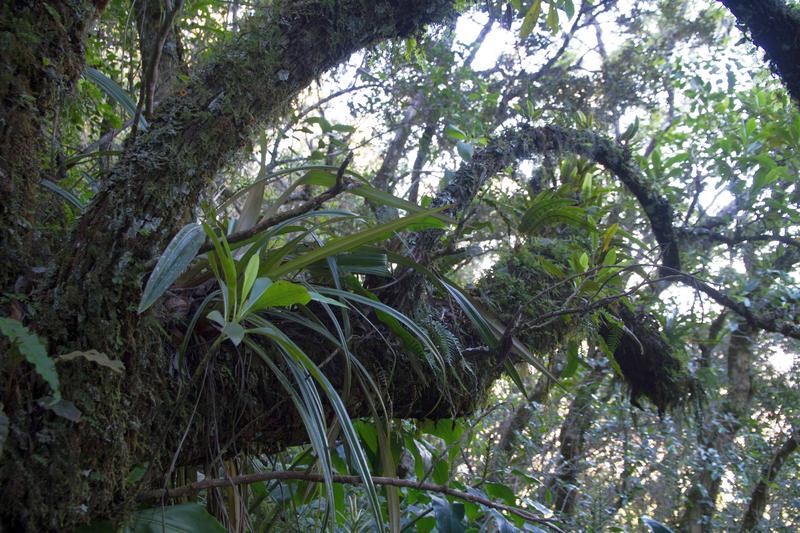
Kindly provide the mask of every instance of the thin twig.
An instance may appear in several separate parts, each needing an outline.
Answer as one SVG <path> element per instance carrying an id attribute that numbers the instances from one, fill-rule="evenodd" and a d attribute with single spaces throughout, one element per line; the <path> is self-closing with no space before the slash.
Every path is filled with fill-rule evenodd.
<path id="1" fill-rule="evenodd" d="M 306 202 L 293 208 L 266 218 L 261 220 L 251 228 L 235 233 L 227 238 L 228 243 L 231 244 L 249 239 L 262 231 L 299 215 L 313 210 L 319 207 L 325 202 L 339 195 L 357 184 L 348 183 L 344 178 L 345 171 L 353 156 L 351 151 L 342 163 L 337 172 L 336 181 L 334 185 L 326 191 Z M 213 249 L 213 245 L 207 242 L 198 253 L 204 253 Z"/>

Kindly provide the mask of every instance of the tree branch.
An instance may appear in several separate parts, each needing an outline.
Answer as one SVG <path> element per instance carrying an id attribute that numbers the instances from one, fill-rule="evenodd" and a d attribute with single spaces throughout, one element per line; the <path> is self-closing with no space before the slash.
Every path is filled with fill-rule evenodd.
<path id="1" fill-rule="evenodd" d="M 753 43 L 763 49 L 774 71 L 781 79 L 796 103 L 800 106 L 800 11 L 783 0 L 718 0 L 734 14 L 739 25 L 750 33 Z"/>
<path id="2" fill-rule="evenodd" d="M 227 165 L 250 143 L 257 129 L 273 121 L 284 112 L 287 102 L 325 71 L 344 60 L 352 52 L 386 38 L 407 35 L 427 23 L 445 18 L 452 13 L 451 0 L 383 0 L 367 3 L 357 0 L 335 2 L 288 2 L 257 10 L 241 27 L 241 31 L 228 43 L 223 45 L 207 65 L 196 70 L 181 91 L 177 91 L 159 106 L 146 132 L 141 132 L 108 177 L 107 183 L 80 220 L 61 257 L 53 279 L 54 313 L 62 317 L 72 316 L 79 321 L 96 324 L 102 330 L 116 329 L 119 302 L 136 300 L 140 293 L 143 268 L 156 257 L 179 228 L 192 218 L 192 211 L 203 191 L 221 169 Z M 69 331 L 82 329 L 75 324 L 64 324 L 59 331 L 48 332 L 50 339 L 68 337 Z M 87 343 L 99 347 L 108 341 L 106 332 L 88 333 Z"/>
<path id="3" fill-rule="evenodd" d="M 515 130 L 510 130 L 493 140 L 484 148 L 476 151 L 471 161 L 463 164 L 454 177 L 433 202 L 433 206 L 454 205 L 449 214 L 454 216 L 464 211 L 484 184 L 502 170 L 517 161 L 529 158 L 534 154 L 541 154 L 567 152 L 584 156 L 602 165 L 617 177 L 638 200 L 650 223 L 654 235 L 661 249 L 662 257 L 662 268 L 660 275 L 665 276 L 681 270 L 677 239 L 672 225 L 673 215 L 672 209 L 667 200 L 650 187 L 641 171 L 631 160 L 629 152 L 624 147 L 605 137 L 596 133 L 557 126 L 533 127 L 524 125 Z M 419 258 L 427 257 L 434 249 L 442 232 L 430 229 L 417 243 L 414 255 Z"/>
<path id="4" fill-rule="evenodd" d="M 745 319 L 750 325 L 765 331 L 777 333 L 796 339 L 800 339 L 800 324 L 781 317 L 780 313 L 774 309 L 761 309 L 758 315 L 749 307 L 710 285 L 706 282 L 689 274 L 678 272 L 669 277 L 681 282 L 706 294 L 719 304 L 735 312 Z"/>
<path id="5" fill-rule="evenodd" d="M 140 500 L 149 501 L 170 498 L 177 498 L 194 494 L 202 490 L 254 483 L 271 480 L 294 480 L 320 483 L 325 481 L 323 475 L 302 471 L 274 471 L 234 476 L 226 478 L 207 479 L 177 488 L 166 490 L 155 490 L 143 493 Z M 476 503 L 481 505 L 513 514 L 533 523 L 543 524 L 559 532 L 563 531 L 554 524 L 555 520 L 536 515 L 522 509 L 493 501 L 475 494 L 450 488 L 449 486 L 412 480 L 388 477 L 378 477 L 373 476 L 372 480 L 377 485 L 402 487 L 434 492 Z M 352 485 L 359 485 L 363 482 L 359 476 L 351 475 L 333 475 L 333 482 Z"/>
<path id="6" fill-rule="evenodd" d="M 696 227 L 698 228 L 681 228 L 677 230 L 678 234 L 682 236 L 690 236 L 702 238 L 729 245 L 739 244 L 745 242 L 779 242 L 791 246 L 800 248 L 800 240 L 792 237 L 781 235 L 744 235 L 736 233 L 730 236 L 714 232 L 706 228 Z"/>

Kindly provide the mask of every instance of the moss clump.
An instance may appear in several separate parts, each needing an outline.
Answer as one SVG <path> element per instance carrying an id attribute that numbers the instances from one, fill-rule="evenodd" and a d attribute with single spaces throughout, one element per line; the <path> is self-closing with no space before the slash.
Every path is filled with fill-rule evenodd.
<path id="1" fill-rule="evenodd" d="M 583 327 L 582 317 L 568 314 L 549 318 L 550 313 L 563 309 L 564 303 L 574 290 L 572 283 L 565 283 L 563 272 L 568 271 L 568 261 L 574 250 L 569 240 L 537 239 L 519 247 L 498 261 L 488 275 L 479 282 L 478 287 L 481 298 L 494 314 L 507 324 L 513 324 L 519 315 L 517 337 L 532 350 L 541 353 L 550 352 L 564 340 L 568 332 Z"/>
<path id="2" fill-rule="evenodd" d="M 662 335 L 658 321 L 651 315 L 644 312 L 635 312 L 622 303 L 609 307 L 607 315 L 601 316 L 599 334 L 605 341 L 614 358 L 625 381 L 630 388 L 630 402 L 641 409 L 639 399 L 643 396 L 647 398 L 658 408 L 659 417 L 663 415 L 667 410 L 685 403 L 693 391 L 692 381 L 682 361 Z M 618 321 L 611 320 L 610 314 L 618 317 Z"/>

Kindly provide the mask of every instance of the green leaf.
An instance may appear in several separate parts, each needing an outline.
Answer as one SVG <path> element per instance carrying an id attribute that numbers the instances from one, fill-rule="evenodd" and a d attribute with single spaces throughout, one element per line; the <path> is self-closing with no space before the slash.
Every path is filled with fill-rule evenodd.
<path id="1" fill-rule="evenodd" d="M 280 280 L 265 288 L 260 297 L 251 305 L 247 307 L 247 312 L 253 313 L 269 307 L 288 307 L 297 304 L 306 305 L 312 298 L 306 287 L 284 280 Z"/>
<path id="2" fill-rule="evenodd" d="M 457 150 L 460 156 L 465 162 L 469 162 L 472 158 L 473 154 L 473 149 L 472 145 L 467 143 L 463 141 L 457 141 Z"/>
<path id="3" fill-rule="evenodd" d="M 431 354 L 435 359 L 435 363 L 439 371 L 444 372 L 446 367 L 444 360 L 438 348 L 425 331 L 415 322 L 399 311 L 377 300 L 372 299 L 368 297 L 338 289 L 319 287 L 316 289 L 321 293 L 335 296 L 371 307 L 375 310 L 386 315 L 382 320 L 390 326 L 391 321 L 385 318 L 390 318 L 399 322 L 405 328 L 409 330 L 424 346 L 427 352 Z M 403 335 L 400 331 L 395 330 L 395 334 Z"/>
<path id="4" fill-rule="evenodd" d="M 217 520 L 208 513 L 204 507 L 196 503 L 188 503 L 172 506 L 151 508 L 135 512 L 131 517 L 129 524 L 124 528 L 124 533 L 225 533 L 225 529 Z"/>
<path id="5" fill-rule="evenodd" d="M 509 358 L 505 358 L 504 363 L 504 368 L 506 373 L 518 389 L 521 394 L 526 398 L 528 398 L 528 394 L 523 381 L 516 367 L 513 363 Z"/>
<path id="6" fill-rule="evenodd" d="M 110 97 L 122 106 L 131 118 L 135 118 L 137 106 L 125 90 L 121 88 L 118 84 L 101 72 L 91 67 L 87 67 L 82 76 L 91 81 Z M 147 122 L 143 116 L 140 116 L 139 123 L 139 129 L 144 132 L 148 126 Z"/>
<path id="7" fill-rule="evenodd" d="M 439 533 L 462 533 L 466 532 L 463 522 L 465 512 L 464 505 L 458 502 L 454 503 L 450 503 L 447 499 L 439 496 L 431 496 L 434 512 L 436 519 L 436 526 Z"/>
<path id="8" fill-rule="evenodd" d="M 617 257 L 616 249 L 610 249 L 606 254 L 603 260 L 603 266 L 611 266 L 616 265 Z"/>
<path id="9" fill-rule="evenodd" d="M 567 362 L 562 372 L 561 377 L 565 379 L 574 375 L 577 370 L 579 361 L 578 345 L 576 341 L 570 340 L 567 346 Z"/>
<path id="10" fill-rule="evenodd" d="M 379 453 L 378 444 L 378 436 L 375 424 L 364 421 L 354 422 L 354 426 L 362 440 L 367 446 L 373 454 L 377 455 Z"/>
<path id="11" fill-rule="evenodd" d="M 519 531 L 519 529 L 513 526 L 501 513 L 494 509 L 489 509 L 489 512 L 493 518 L 494 518 L 498 533 L 515 533 Z"/>
<path id="12" fill-rule="evenodd" d="M 435 484 L 444 485 L 448 483 L 450 475 L 450 463 L 443 458 L 439 458 L 434 465 L 432 473 L 432 478 Z"/>
<path id="13" fill-rule="evenodd" d="M 672 529 L 662 523 L 655 520 L 647 516 L 642 516 L 641 518 L 642 522 L 649 527 L 651 533 L 675 533 Z"/>
<path id="14" fill-rule="evenodd" d="M 125 482 L 128 485 L 133 485 L 140 482 L 144 477 L 148 470 L 150 463 L 146 462 L 135 465 L 131 470 L 126 477 Z"/>
<path id="15" fill-rule="evenodd" d="M 466 139 L 466 133 L 462 130 L 456 126 L 451 124 L 447 124 L 444 130 L 444 134 L 456 140 L 462 141 Z"/>
<path id="16" fill-rule="evenodd" d="M 328 133 L 332 131 L 333 127 L 329 121 L 320 115 L 319 117 L 311 117 L 306 119 L 306 123 L 313 124 L 318 124 L 320 127 L 323 133 Z"/>
<path id="17" fill-rule="evenodd" d="M 551 2 L 547 17 L 546 24 L 553 34 L 557 33 L 559 29 L 559 18 L 555 2 Z"/>
<path id="18" fill-rule="evenodd" d="M 236 262 L 233 256 L 229 245 L 224 235 L 221 238 L 217 236 L 216 232 L 208 223 L 202 222 L 202 228 L 206 235 L 213 244 L 214 250 L 208 254 L 209 265 L 212 269 L 222 291 L 225 311 L 224 316 L 227 318 L 235 315 L 238 307 L 240 303 L 237 297 L 237 271 Z M 220 267 L 222 271 L 220 274 Z"/>
<path id="19" fill-rule="evenodd" d="M 260 344 L 253 341 L 250 337 L 246 337 L 245 341 L 252 350 L 258 354 L 263 362 L 267 365 L 289 395 L 306 430 L 313 449 L 316 453 L 323 475 L 328 500 L 331 507 L 335 506 L 335 498 L 333 489 L 332 470 L 330 448 L 327 436 L 327 426 L 322 411 L 322 404 L 316 388 L 306 378 L 307 374 L 302 374 L 302 369 L 298 367 L 297 360 L 290 355 L 286 347 L 280 344 L 283 360 L 295 377 L 296 387 L 292 385 L 285 373 L 271 358 Z M 267 321 L 255 317 L 262 327 L 251 331 L 271 339 L 277 344 L 281 339 L 286 338 L 286 345 L 290 348 L 293 343 Z"/>
<path id="20" fill-rule="evenodd" d="M 586 227 L 585 210 L 573 205 L 575 200 L 571 198 L 553 197 L 551 192 L 543 192 L 531 201 L 530 205 L 523 215 L 520 222 L 520 231 L 531 234 L 546 226 L 558 223 L 564 223 L 578 227 Z"/>
<path id="21" fill-rule="evenodd" d="M 468 317 L 477 329 L 483 341 L 493 348 L 497 345 L 497 339 L 491 326 L 485 315 L 460 288 L 444 279 L 440 279 L 441 284 L 455 301 L 461 309 Z"/>
<path id="22" fill-rule="evenodd" d="M 250 295 L 240 312 L 240 317 L 248 316 L 246 315 L 251 312 L 251 309 L 255 304 L 263 295 L 266 290 L 272 285 L 271 279 L 267 277 L 259 277 L 254 282 Z"/>
<path id="23" fill-rule="evenodd" d="M 486 482 L 481 486 L 487 495 L 496 500 L 499 499 L 507 504 L 512 506 L 516 504 L 516 496 L 513 490 L 509 487 L 501 483 L 491 482 Z"/>
<path id="24" fill-rule="evenodd" d="M 282 276 L 290 272 L 301 269 L 325 258 L 352 250 L 360 246 L 383 239 L 386 235 L 405 228 L 414 223 L 425 219 L 443 210 L 446 206 L 433 210 L 427 210 L 371 227 L 365 230 L 353 234 L 332 239 L 323 246 L 313 250 L 285 263 L 277 266 L 268 273 L 273 278 Z"/>
<path id="25" fill-rule="evenodd" d="M 350 133 L 354 132 L 356 128 L 354 126 L 345 124 L 336 124 L 331 127 L 332 131 L 337 131 L 343 133 Z"/>
<path id="26" fill-rule="evenodd" d="M 579 263 L 582 269 L 582 271 L 586 271 L 588 269 L 589 263 L 589 258 L 587 253 L 583 252 L 579 258 Z"/>
<path id="27" fill-rule="evenodd" d="M 602 251 L 607 251 L 613 238 L 619 227 L 618 223 L 614 223 L 604 232 L 602 244 Z"/>
<path id="28" fill-rule="evenodd" d="M 142 313 L 150 307 L 172 284 L 186 269 L 198 253 L 205 239 L 203 228 L 194 222 L 183 227 L 170 242 L 160 257 L 146 284 L 138 309 L 138 313 Z"/>
<path id="29" fill-rule="evenodd" d="M 380 504 L 364 452 L 350 418 L 339 394 L 319 367 L 309 358 L 307 354 L 282 332 L 273 325 L 265 320 L 257 320 L 260 327 L 252 331 L 271 338 L 289 356 L 303 366 L 314 379 L 325 394 L 339 422 L 340 427 L 350 450 L 354 465 L 363 483 L 374 519 L 378 530 L 383 531 L 383 522 Z M 297 379 L 299 385 L 307 385 L 308 380 Z"/>
<path id="30" fill-rule="evenodd" d="M 626 141 L 631 139 L 635 136 L 638 131 L 639 127 L 639 120 L 637 116 L 632 124 L 631 123 L 625 131 L 619 136 L 619 141 Z"/>
<path id="31" fill-rule="evenodd" d="M 365 184 L 348 190 L 347 192 L 361 197 L 366 199 L 373 203 L 404 210 L 410 213 L 416 213 L 427 212 L 433 218 L 446 223 L 452 223 L 453 219 L 440 213 L 432 213 L 413 203 L 385 192 Z M 333 187 L 336 181 L 336 167 L 320 167 L 309 170 L 300 181 L 305 184 Z"/>
<path id="32" fill-rule="evenodd" d="M 454 444 L 461 439 L 465 429 L 463 424 L 459 420 L 451 419 L 443 419 L 433 420 L 427 419 L 418 424 L 418 429 L 423 433 L 433 435 L 440 438 L 449 446 Z"/>
<path id="33" fill-rule="evenodd" d="M 245 330 L 239 323 L 229 322 L 224 325 L 222 332 L 235 346 L 238 346 L 243 340 L 245 336 Z"/>
<path id="34" fill-rule="evenodd" d="M 0 332 L 8 338 L 13 346 L 29 363 L 33 365 L 36 371 L 50 386 L 56 401 L 61 399 L 59 379 L 55 365 L 55 361 L 48 356 L 46 349 L 38 336 L 29 330 L 20 322 L 12 318 L 0 317 Z"/>
<path id="35" fill-rule="evenodd" d="M 541 6 L 542 0 L 534 0 L 534 1 L 524 18 L 521 26 L 519 35 L 520 39 L 526 39 L 531 34 L 537 23 L 541 10 Z"/>
<path id="36" fill-rule="evenodd" d="M 56 399 L 50 396 L 46 396 L 39 400 L 38 403 L 41 407 L 45 408 L 55 413 L 56 415 L 76 423 L 80 421 L 82 415 L 81 411 L 77 408 L 73 402 L 62 399 Z"/>
<path id="37" fill-rule="evenodd" d="M 242 291 L 241 296 L 242 300 L 246 300 L 248 297 L 257 277 L 260 263 L 260 255 L 257 253 L 252 256 L 248 262 L 245 270 Z"/>
<path id="38" fill-rule="evenodd" d="M 114 372 L 120 374 L 124 372 L 124 363 L 119 360 L 111 360 L 106 354 L 93 349 L 92 350 L 82 351 L 74 351 L 57 357 L 56 361 L 59 362 L 72 360 L 79 357 L 82 357 L 99 365 L 108 368 Z"/>
<path id="39" fill-rule="evenodd" d="M 51 181 L 43 178 L 39 183 L 43 187 L 62 197 L 67 202 L 82 212 L 85 206 L 81 200 L 71 192 L 63 188 Z"/>
<path id="40" fill-rule="evenodd" d="M 564 8 L 564 11 L 569 19 L 570 19 L 574 16 L 575 10 L 574 4 L 572 0 L 565 0 L 563 8 Z"/>
<path id="41" fill-rule="evenodd" d="M 581 188 L 581 193 L 584 198 L 587 198 L 591 196 L 593 189 L 593 177 L 591 173 L 587 173 L 584 178 Z"/>

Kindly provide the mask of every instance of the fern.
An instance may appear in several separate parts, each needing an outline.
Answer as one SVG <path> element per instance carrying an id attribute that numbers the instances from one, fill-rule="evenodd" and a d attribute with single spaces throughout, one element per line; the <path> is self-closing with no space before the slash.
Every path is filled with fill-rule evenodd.
<path id="1" fill-rule="evenodd" d="M 428 315 L 416 317 L 417 322 L 425 328 L 429 336 L 440 352 L 447 365 L 450 372 L 455 378 L 462 390 L 466 390 L 461 375 L 462 371 L 466 371 L 468 374 L 473 375 L 470 367 L 462 355 L 462 346 L 457 336 L 448 328 L 446 324 Z M 458 371 L 454 371 L 457 367 Z"/>

